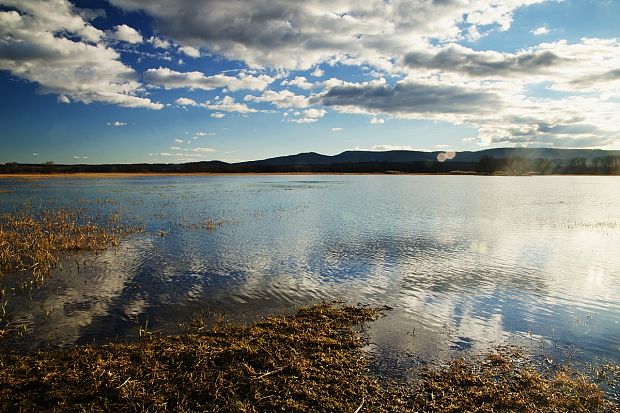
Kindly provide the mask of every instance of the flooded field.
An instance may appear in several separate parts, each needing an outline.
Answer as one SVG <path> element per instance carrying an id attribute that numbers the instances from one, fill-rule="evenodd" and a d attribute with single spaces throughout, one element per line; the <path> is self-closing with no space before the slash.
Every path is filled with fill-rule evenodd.
<path id="1" fill-rule="evenodd" d="M 45 347 L 133 339 L 145 328 L 173 333 L 194 313 L 207 309 L 223 313 L 234 319 L 251 319 L 264 314 L 288 312 L 295 307 L 328 299 L 392 308 L 380 322 L 369 325 L 370 350 L 377 355 L 376 368 L 405 375 L 410 364 L 441 360 L 463 353 L 481 353 L 497 345 L 516 344 L 535 349 L 552 365 L 559 362 L 592 363 L 620 362 L 620 186 L 614 177 L 513 177 L 284 175 L 280 176 L 149 176 L 106 179 L 49 178 L 28 180 L 0 179 L 0 212 L 14 213 L 26 207 L 36 211 L 72 208 L 96 222 L 112 222 L 139 228 L 120 239 L 119 245 L 103 251 L 70 253 L 41 285 L 24 293 L 14 289 L 23 276 L 10 274 L 0 280 L 4 308 L 11 324 L 21 332 L 13 345 L 24 351 Z"/>

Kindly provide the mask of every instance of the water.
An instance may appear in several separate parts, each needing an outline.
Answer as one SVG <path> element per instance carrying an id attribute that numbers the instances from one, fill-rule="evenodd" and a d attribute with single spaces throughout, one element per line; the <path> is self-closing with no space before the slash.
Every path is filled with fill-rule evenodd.
<path id="1" fill-rule="evenodd" d="M 120 246 L 97 255 L 83 254 L 67 259 L 59 271 L 30 297 L 10 297 L 9 309 L 15 321 L 29 327 L 18 346 L 23 349 L 132 338 L 140 325 L 173 333 L 193 313 L 206 308 L 239 318 L 289 311 L 296 306 L 325 299 L 394 307 L 384 319 L 368 327 L 373 350 L 387 369 L 406 370 L 408 359 L 441 360 L 463 352 L 480 352 L 500 344 L 525 345 L 572 360 L 620 362 L 620 181 L 613 177 L 539 177 L 282 175 L 278 176 L 162 176 L 109 179 L 49 179 L 31 180 L 0 179 L 0 210 L 10 210 L 27 201 L 36 207 L 81 206 L 95 215 L 120 211 L 123 220 L 144 225 L 145 232 L 127 237 Z M 214 231 L 203 228 L 209 218 L 218 223 Z"/>

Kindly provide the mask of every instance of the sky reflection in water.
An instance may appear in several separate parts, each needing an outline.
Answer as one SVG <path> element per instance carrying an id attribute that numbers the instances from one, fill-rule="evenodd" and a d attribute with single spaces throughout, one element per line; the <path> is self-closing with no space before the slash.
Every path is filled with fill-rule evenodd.
<path id="1" fill-rule="evenodd" d="M 27 323 L 31 329 L 19 346 L 27 348 L 135 337 L 137 327 L 148 320 L 150 328 L 173 332 L 193 313 L 206 307 L 238 317 L 287 311 L 296 306 L 324 299 L 340 299 L 372 305 L 387 305 L 394 308 L 381 322 L 370 325 L 372 347 L 388 365 L 402 362 L 395 354 L 412 354 L 425 359 L 447 357 L 461 351 L 482 351 L 495 344 L 528 344 L 552 350 L 556 348 L 587 361 L 599 357 L 620 362 L 620 187 L 614 177 L 477 177 L 431 176 L 201 176 L 193 177 L 146 177 L 119 179 L 45 179 L 32 181 L 0 180 L 0 210 L 9 210 L 29 199 L 35 208 L 68 205 L 105 213 L 120 208 L 123 220 L 145 224 L 146 232 L 130 236 L 117 248 L 95 255 L 82 256 L 68 259 L 60 272 L 31 297 L 11 297 L 10 310 L 16 321 Z M 203 228 L 209 218 L 219 223 L 213 231 Z"/>

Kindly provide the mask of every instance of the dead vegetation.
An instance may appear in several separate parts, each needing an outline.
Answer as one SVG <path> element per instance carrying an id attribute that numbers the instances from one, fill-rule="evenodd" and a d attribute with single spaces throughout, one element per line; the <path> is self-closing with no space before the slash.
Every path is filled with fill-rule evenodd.
<path id="1" fill-rule="evenodd" d="M 379 380 L 368 371 L 366 358 L 361 350 L 362 341 L 351 328 L 377 317 L 379 310 L 321 304 L 298 310 L 297 315 L 269 317 L 249 325 L 195 322 L 188 332 L 178 336 L 146 335 L 140 342 L 78 347 L 66 350 L 28 355 L 0 355 L 0 411 L 110 411 L 127 412 L 150 411 L 267 412 L 339 412 L 448 411 L 619 412 L 616 407 L 604 400 L 602 392 L 584 378 L 562 372 L 549 379 L 499 354 L 492 355 L 483 363 L 468 364 L 460 359 L 445 369 L 424 371 L 414 383 L 387 383 Z"/>
<path id="2" fill-rule="evenodd" d="M 614 412 L 620 411 L 611 401 L 606 401 L 602 390 L 584 375 L 564 368 L 544 376 L 529 362 L 524 362 L 517 353 L 508 351 L 490 353 L 481 361 L 458 359 L 445 368 L 432 370 L 428 369 L 421 374 L 411 395 L 411 404 L 419 411 L 450 412 Z"/>
<path id="3" fill-rule="evenodd" d="M 34 281 L 41 281 L 51 273 L 63 253 L 79 251 L 91 251 L 102 250 L 111 245 L 118 245 L 120 237 L 131 231 L 126 227 L 121 227 L 113 214 L 110 225 L 99 225 L 92 222 L 82 215 L 80 210 L 63 209 L 54 211 L 43 210 L 40 214 L 35 214 L 31 209 L 27 208 L 20 212 L 0 214 L 0 278 L 7 273 L 29 273 Z"/>

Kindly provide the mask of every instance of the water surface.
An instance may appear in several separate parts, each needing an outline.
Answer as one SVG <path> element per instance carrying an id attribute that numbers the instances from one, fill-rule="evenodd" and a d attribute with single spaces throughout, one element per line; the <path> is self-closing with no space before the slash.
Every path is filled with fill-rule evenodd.
<path id="1" fill-rule="evenodd" d="M 58 178 L 30 180 L 0 179 L 0 210 L 14 210 L 27 201 L 35 208 L 78 206 L 99 217 L 118 211 L 127 223 L 144 225 L 146 231 L 126 237 L 119 247 L 97 254 L 69 258 L 51 279 L 30 297 L 10 297 L 9 309 L 16 323 L 24 323 L 29 329 L 19 345 L 24 349 L 135 337 L 139 325 L 172 332 L 194 312 L 207 308 L 238 317 L 288 311 L 293 307 L 322 300 L 342 299 L 350 302 L 394 307 L 386 318 L 370 326 L 372 349 L 392 368 L 398 368 L 403 354 L 425 359 L 442 359 L 463 351 L 478 352 L 499 344 L 523 344 L 587 361 L 606 360 L 620 362 L 620 181 L 613 177 L 542 177 L 283 175 L 275 176 L 162 176 L 101 179 Z M 214 230 L 206 229 L 209 219 L 217 224 Z"/>

